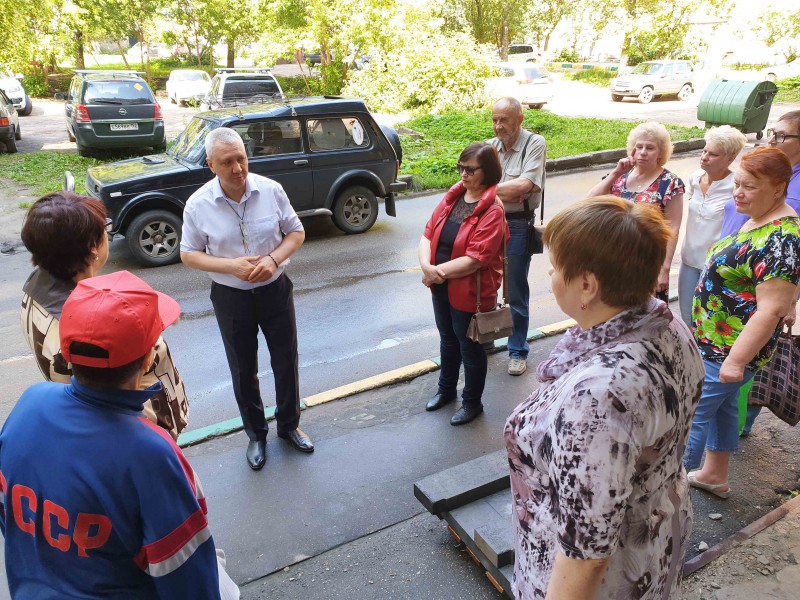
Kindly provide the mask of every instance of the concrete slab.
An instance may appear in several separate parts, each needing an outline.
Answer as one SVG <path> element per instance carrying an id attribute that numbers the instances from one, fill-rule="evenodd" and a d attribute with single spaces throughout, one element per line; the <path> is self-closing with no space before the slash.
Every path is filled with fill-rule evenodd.
<path id="1" fill-rule="evenodd" d="M 464 505 L 509 487 L 509 478 L 508 461 L 505 451 L 501 450 L 426 477 L 414 484 L 414 494 L 427 510 L 436 516 L 446 511 L 451 511 Z"/>

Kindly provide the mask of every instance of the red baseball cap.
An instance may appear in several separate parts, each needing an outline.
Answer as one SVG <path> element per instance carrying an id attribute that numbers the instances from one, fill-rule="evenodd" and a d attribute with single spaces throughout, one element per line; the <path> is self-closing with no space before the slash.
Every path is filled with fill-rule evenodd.
<path id="1" fill-rule="evenodd" d="M 128 271 L 121 271 L 110 274 L 81 280 L 65 302 L 59 323 L 61 348 L 63 357 L 73 364 L 101 368 L 113 368 L 128 364 L 145 355 L 155 344 L 164 329 L 175 322 L 180 315 L 180 307 L 174 299 L 153 289 L 145 282 Z M 74 342 L 89 344 L 95 347 L 71 349 Z"/>

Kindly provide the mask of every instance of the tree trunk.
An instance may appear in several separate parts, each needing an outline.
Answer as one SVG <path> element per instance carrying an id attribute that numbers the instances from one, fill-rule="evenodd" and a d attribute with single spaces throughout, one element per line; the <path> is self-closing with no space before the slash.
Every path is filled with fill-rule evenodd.
<path id="1" fill-rule="evenodd" d="M 233 69 L 235 60 L 235 39 L 230 37 L 227 40 L 227 57 L 226 66 Z"/>
<path id="2" fill-rule="evenodd" d="M 503 62 L 508 60 L 509 39 L 508 32 L 508 22 L 506 17 L 504 15 L 501 25 L 501 38 L 500 57 Z"/>
<path id="3" fill-rule="evenodd" d="M 78 69 L 85 69 L 84 46 L 83 32 L 76 30 L 74 35 L 76 44 L 76 65 Z"/>
<path id="4" fill-rule="evenodd" d="M 130 69 L 130 67 L 124 50 L 120 41 L 118 39 L 116 43 L 118 48 L 118 49 L 125 65 L 126 69 Z"/>

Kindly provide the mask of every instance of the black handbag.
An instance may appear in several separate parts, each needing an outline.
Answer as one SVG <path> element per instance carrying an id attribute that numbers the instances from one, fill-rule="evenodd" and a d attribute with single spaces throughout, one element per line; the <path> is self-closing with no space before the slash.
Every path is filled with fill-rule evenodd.
<path id="1" fill-rule="evenodd" d="M 542 192 L 539 217 L 540 221 L 539 227 L 535 223 L 535 215 L 531 212 L 527 196 L 523 202 L 525 220 L 527 225 L 526 238 L 526 251 L 528 255 L 538 254 L 542 254 L 544 250 L 543 236 L 544 230 L 543 221 L 545 194 L 545 175 L 543 171 Z M 527 143 L 523 150 L 521 160 L 523 163 L 527 152 Z"/>
<path id="2" fill-rule="evenodd" d="M 503 236 L 503 277 L 502 281 L 503 291 L 503 304 L 495 307 L 492 311 L 480 312 L 481 268 L 477 272 L 477 286 L 476 313 L 472 316 L 467 331 L 467 338 L 475 342 L 486 344 L 511 335 L 513 329 L 511 310 L 508 303 L 507 282 L 506 232 L 504 227 Z"/>

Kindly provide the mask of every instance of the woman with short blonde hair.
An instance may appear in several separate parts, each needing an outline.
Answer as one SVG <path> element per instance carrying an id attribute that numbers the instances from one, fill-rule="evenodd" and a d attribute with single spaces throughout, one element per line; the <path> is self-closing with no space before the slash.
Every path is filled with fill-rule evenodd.
<path id="1" fill-rule="evenodd" d="M 511 472 L 512 510 L 515 526 L 515 563 L 513 589 L 517 599 L 585 598 L 658 600 L 675 597 L 692 524 L 687 475 L 680 462 L 703 378 L 703 364 L 688 328 L 673 316 L 666 303 L 651 297 L 673 231 L 657 207 L 609 196 L 588 199 L 559 213 L 548 224 L 544 236 L 553 266 L 550 272 L 553 292 L 561 309 L 576 322 L 536 371 L 542 385 L 510 415 L 504 431 Z"/>
<path id="2" fill-rule="evenodd" d="M 679 304 L 682 318 L 690 327 L 692 321 L 691 308 L 695 288 L 699 280 L 709 248 L 719 239 L 722 230 L 725 205 L 733 197 L 734 177 L 730 167 L 745 145 L 747 139 L 741 132 L 728 125 L 709 129 L 705 135 L 706 144 L 700 159 L 700 168 L 692 174 L 688 181 L 687 190 L 690 199 L 684 240 L 681 252 L 681 264 L 679 274 Z"/>
<path id="3" fill-rule="evenodd" d="M 635 126 L 628 136 L 627 145 L 628 156 L 620 160 L 615 168 L 595 186 L 589 192 L 589 197 L 610 194 L 639 203 L 646 203 L 658 206 L 668 221 L 672 234 L 666 249 L 666 254 L 660 270 L 655 290 L 656 297 L 666 301 L 669 296 L 669 277 L 683 213 L 684 183 L 678 176 L 664 168 L 672 153 L 673 148 L 669 133 L 661 123 L 649 122 Z"/>

